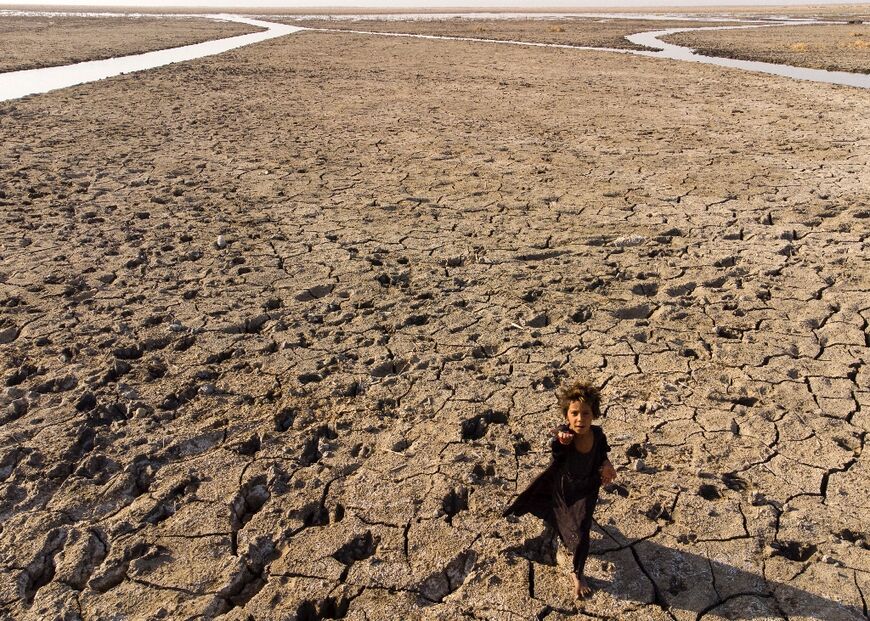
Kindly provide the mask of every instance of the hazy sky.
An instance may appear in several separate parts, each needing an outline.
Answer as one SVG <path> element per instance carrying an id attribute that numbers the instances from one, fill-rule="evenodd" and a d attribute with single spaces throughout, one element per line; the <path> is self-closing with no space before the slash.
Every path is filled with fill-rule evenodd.
<path id="1" fill-rule="evenodd" d="M 269 7 L 310 8 L 346 8 L 350 10 L 357 8 L 432 8 L 437 9 L 463 7 L 486 8 L 543 9 L 567 10 L 588 7 L 647 7 L 751 5 L 840 4 L 865 4 L 866 0 L 763 0 L 320 0 L 107 0 L 0 0 L 0 4 L 31 5 L 50 5 L 153 6 Z"/>

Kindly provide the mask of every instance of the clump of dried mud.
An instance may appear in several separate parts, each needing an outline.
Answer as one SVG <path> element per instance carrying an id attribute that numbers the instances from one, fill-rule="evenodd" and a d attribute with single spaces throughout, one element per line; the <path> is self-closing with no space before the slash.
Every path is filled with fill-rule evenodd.
<path id="1" fill-rule="evenodd" d="M 863 453 L 870 424 L 867 176 L 870 134 L 863 91 L 677 62 L 565 50 L 307 32 L 214 57 L 0 105 L 0 332 L 3 371 L 0 445 L 0 614 L 13 618 L 432 619 L 702 618 L 862 619 L 868 610 L 868 461 Z M 544 435 L 557 421 L 552 390 L 564 379 L 588 375 L 605 388 L 606 429 L 626 494 L 604 494 L 596 518 L 590 573 L 597 593 L 585 604 L 572 602 L 566 565 L 535 518 L 505 521 L 501 509 L 548 462 Z"/>

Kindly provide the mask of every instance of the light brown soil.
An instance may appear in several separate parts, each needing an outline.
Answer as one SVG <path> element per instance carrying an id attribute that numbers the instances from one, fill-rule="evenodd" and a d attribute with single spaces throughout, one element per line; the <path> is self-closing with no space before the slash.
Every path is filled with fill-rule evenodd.
<path id="1" fill-rule="evenodd" d="M 829 70 L 870 73 L 870 24 L 849 24 L 845 25 L 823 25 L 778 27 L 737 30 L 709 31 L 677 33 L 663 39 L 670 42 L 694 48 L 700 53 L 708 55 L 753 60 Z"/>
<path id="2" fill-rule="evenodd" d="M 750 2 L 745 6 L 714 7 L 687 7 L 667 9 L 663 8 L 658 8 L 652 11 L 684 13 L 689 12 L 693 15 L 712 15 L 729 16 L 741 18 L 760 17 L 765 18 L 787 16 L 794 18 L 813 19 L 845 20 L 857 18 L 867 20 L 870 16 L 870 2 L 846 4 L 814 4 L 779 6 L 752 6 Z"/>
<path id="3" fill-rule="evenodd" d="M 509 19 L 487 20 L 456 19 L 442 20 L 335 20 L 286 18 L 281 20 L 287 23 L 308 27 L 363 31 L 404 33 L 503 40 L 511 40 L 596 47 L 606 47 L 628 49 L 647 49 L 625 40 L 625 36 L 646 30 L 661 29 L 688 25 L 686 21 L 664 21 L 578 18 L 574 19 Z M 717 25 L 713 23 L 700 22 L 698 26 Z"/>
<path id="4" fill-rule="evenodd" d="M 17 619 L 82 618 L 431 619 L 675 619 L 863 619 L 870 587 L 867 547 L 870 320 L 868 261 L 870 132 L 864 91 L 686 63 L 572 50 L 307 32 L 196 61 L 0 104 L 0 330 L 3 390 L 0 400 L 0 615 Z M 602 493 L 588 571 L 595 595 L 578 606 L 565 563 L 536 518 L 503 519 L 500 511 L 549 459 L 544 441 L 558 420 L 552 388 L 577 375 L 604 385 L 605 427 L 626 496 Z"/>
<path id="5" fill-rule="evenodd" d="M 154 50 L 185 45 L 259 31 L 260 29 L 243 24 L 196 18 L 140 18 L 136 17 L 114 18 L 0 16 L 0 72 L 54 66 L 146 52 Z"/>

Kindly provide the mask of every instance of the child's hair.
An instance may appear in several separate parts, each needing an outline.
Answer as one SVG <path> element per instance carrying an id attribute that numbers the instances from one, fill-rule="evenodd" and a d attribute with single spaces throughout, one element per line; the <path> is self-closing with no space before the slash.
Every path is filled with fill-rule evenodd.
<path id="1" fill-rule="evenodd" d="M 569 407 L 571 402 L 578 401 L 588 404 L 592 411 L 593 418 L 599 418 L 602 414 L 600 408 L 600 390 L 590 382 L 583 380 L 577 380 L 561 388 L 558 394 L 558 400 L 560 409 L 563 416 L 566 416 Z"/>

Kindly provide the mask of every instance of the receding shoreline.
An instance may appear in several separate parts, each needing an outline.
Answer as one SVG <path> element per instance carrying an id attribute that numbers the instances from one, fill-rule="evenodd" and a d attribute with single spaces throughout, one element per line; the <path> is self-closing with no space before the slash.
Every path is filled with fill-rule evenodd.
<path id="1" fill-rule="evenodd" d="M 765 29 L 763 33 L 731 30 L 677 33 L 666 37 L 665 41 L 693 48 L 703 55 L 743 59 L 836 71 L 846 71 L 856 73 L 870 73 L 870 24 L 840 24 L 835 25 L 819 25 L 785 26 Z"/>
<path id="2" fill-rule="evenodd" d="M 403 20 L 399 19 L 338 21 L 320 19 L 308 17 L 304 19 L 279 16 L 278 21 L 294 25 L 313 28 L 326 28 L 338 30 L 417 34 L 454 37 L 469 37 L 499 41 L 520 41 L 594 47 L 632 49 L 648 49 L 629 42 L 625 36 L 640 31 L 685 25 L 685 22 L 667 21 L 662 22 L 637 19 L 614 19 L 608 20 L 588 19 L 529 19 L 523 18 L 498 20 L 484 19 L 452 20 Z M 716 25 L 712 22 L 699 22 L 697 26 Z"/>
<path id="3" fill-rule="evenodd" d="M 50 67 L 136 54 L 255 32 L 260 29 L 243 24 L 198 17 L 156 18 L 148 17 L 109 17 L 41 16 L 25 17 L 0 15 L 0 44 L 4 51 L 0 64 L 0 72 Z"/>
<path id="4" fill-rule="evenodd" d="M 11 51 L 0 70 L 30 69 L 136 53 L 243 33 L 247 27 L 236 24 L 220 28 L 194 15 L 176 14 L 189 21 L 170 24 L 165 18 L 147 18 L 148 14 L 130 13 L 137 21 L 129 22 L 104 12 L 98 20 L 68 12 L 49 17 L 35 13 L 31 16 L 5 16 L 5 24 L 0 25 L 0 39 Z M 310 14 L 296 16 L 276 13 L 271 19 L 304 27 L 457 37 L 633 50 L 649 49 L 626 40 L 628 35 L 647 30 L 672 28 L 691 23 L 693 27 L 718 26 L 722 21 L 705 22 L 702 14 L 692 14 L 690 23 L 679 20 L 644 20 L 642 15 L 625 13 L 629 18 L 616 18 L 608 13 L 597 19 L 589 15 L 579 16 L 518 17 L 513 13 L 501 18 L 472 17 L 461 19 L 445 19 L 439 13 L 425 19 L 405 19 L 399 14 L 367 19 L 362 14 L 349 19 L 347 14 L 320 17 Z M 801 67 L 858 73 L 870 72 L 870 30 L 857 18 L 854 23 L 781 26 L 761 32 L 735 30 L 679 33 L 665 40 L 693 48 L 708 56 L 785 64 Z M 717 19 L 761 19 L 763 14 L 741 17 L 737 14 L 715 13 Z M 73 48 L 85 39 L 94 50 Z M 70 28 L 84 29 L 79 36 L 68 34 Z M 64 30 L 55 27 L 52 39 L 50 24 L 64 24 Z M 192 27 L 202 33 L 183 32 Z"/>

